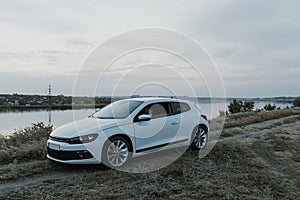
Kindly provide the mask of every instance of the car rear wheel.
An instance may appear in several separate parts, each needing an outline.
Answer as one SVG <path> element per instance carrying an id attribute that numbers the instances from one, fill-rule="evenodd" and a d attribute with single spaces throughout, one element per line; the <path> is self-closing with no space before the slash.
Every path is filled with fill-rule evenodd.
<path id="1" fill-rule="evenodd" d="M 102 155 L 103 163 L 109 167 L 114 168 L 119 168 L 124 166 L 127 164 L 131 157 L 131 149 L 130 145 L 127 140 L 122 137 L 118 136 L 116 136 L 111 138 L 105 143 Z"/>
<path id="2" fill-rule="evenodd" d="M 191 148 L 195 150 L 200 150 L 204 148 L 205 148 L 206 145 L 208 140 L 208 135 L 207 130 L 206 128 L 202 126 L 197 126 L 199 127 L 195 128 L 193 135 L 193 139 L 191 144 Z"/>

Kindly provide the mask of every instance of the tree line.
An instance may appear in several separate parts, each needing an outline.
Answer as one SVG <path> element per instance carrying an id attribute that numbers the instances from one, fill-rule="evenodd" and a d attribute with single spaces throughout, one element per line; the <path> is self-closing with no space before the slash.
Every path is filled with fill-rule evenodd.
<path id="1" fill-rule="evenodd" d="M 228 112 L 231 114 L 235 113 L 246 112 L 253 111 L 254 109 L 254 101 L 239 101 L 235 99 L 233 100 L 232 100 L 228 106 Z M 270 103 L 268 104 L 266 104 L 263 109 L 267 111 L 278 109 L 280 109 L 280 107 L 276 107 L 276 105 L 275 104 L 271 105 Z M 296 107 L 300 107 L 300 97 L 297 97 L 293 103 L 293 105 Z"/>

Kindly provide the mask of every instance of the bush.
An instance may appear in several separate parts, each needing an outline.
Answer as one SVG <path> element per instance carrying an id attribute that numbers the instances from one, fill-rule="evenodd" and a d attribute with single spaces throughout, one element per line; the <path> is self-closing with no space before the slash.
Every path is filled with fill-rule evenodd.
<path id="1" fill-rule="evenodd" d="M 243 104 L 243 112 L 246 112 L 253 111 L 254 107 L 254 102 L 252 101 L 245 101 Z"/>
<path id="2" fill-rule="evenodd" d="M 14 161 L 36 160 L 40 160 L 45 159 L 46 153 L 46 142 L 52 130 L 52 125 L 46 125 L 42 123 L 35 123 L 30 127 L 26 127 L 23 129 L 19 130 L 8 136 L 0 135 L 0 164 L 6 164 Z"/>
<path id="3" fill-rule="evenodd" d="M 294 106 L 296 107 L 300 107 L 300 97 L 299 97 L 295 99 L 293 103 Z"/>
<path id="4" fill-rule="evenodd" d="M 237 113 L 241 112 L 242 106 L 243 105 L 242 101 L 238 101 L 234 99 L 232 102 L 231 101 L 228 107 L 230 113 Z"/>
<path id="5" fill-rule="evenodd" d="M 231 101 L 228 107 L 230 113 L 233 114 L 233 113 L 246 112 L 253 111 L 254 107 L 254 102 L 252 101 L 248 101 L 242 102 L 244 101 L 238 101 L 234 99 L 232 102 Z"/>
<path id="6" fill-rule="evenodd" d="M 264 109 L 268 111 L 273 110 L 275 110 L 276 106 L 274 103 L 274 105 L 268 104 L 264 106 Z"/>

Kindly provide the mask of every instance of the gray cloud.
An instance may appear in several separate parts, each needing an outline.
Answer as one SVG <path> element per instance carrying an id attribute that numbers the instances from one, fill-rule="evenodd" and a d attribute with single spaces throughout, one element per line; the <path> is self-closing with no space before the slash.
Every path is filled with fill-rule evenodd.
<path id="1" fill-rule="evenodd" d="M 300 12 L 299 14 L 300 1 L 292 0 L 287 2 L 278 0 L 252 1 L 229 0 L 223 1 L 170 1 L 114 1 L 108 2 L 92 0 L 88 2 L 79 0 L 73 1 L 64 0 L 60 1 L 47 0 L 42 2 L 36 0 L 20 1 L 0 1 L 0 22 L 3 29 L 0 33 L 0 68 L 1 74 L 11 71 L 15 73 L 7 73 L 5 78 L 0 78 L 0 85 L 7 85 L 10 80 L 15 79 L 16 83 L 2 91 L 28 91 L 27 87 L 21 86 L 18 73 L 22 72 L 30 76 L 34 74 L 55 79 L 55 75 L 66 76 L 67 85 L 72 85 L 70 77 L 77 73 L 83 60 L 93 48 L 110 37 L 123 31 L 146 26 L 164 27 L 181 31 L 194 38 L 205 47 L 219 67 L 224 79 L 229 96 L 262 96 L 299 95 L 298 87 L 299 79 L 300 37 Z M 132 57 L 142 63 L 163 61 L 171 65 L 175 63 L 153 54 L 152 58 L 139 55 Z M 38 85 L 43 84 L 42 78 L 28 79 L 33 91 L 38 89 Z M 195 57 L 193 49 L 187 49 L 185 53 Z M 135 66 L 128 58 L 125 66 Z M 116 44 L 110 51 L 114 51 L 121 44 Z M 57 80 L 59 87 L 64 87 L 62 82 Z M 172 44 L 177 47 L 177 41 L 173 40 Z M 89 85 L 82 85 L 83 89 Z M 137 79 L 143 77 L 136 75 Z M 160 40 L 170 39 L 166 37 Z M 184 67 L 182 64 L 176 67 Z M 65 93 L 69 93 L 65 87 Z"/>
<path id="2" fill-rule="evenodd" d="M 264 96 L 276 96 L 282 94 L 288 95 L 285 88 L 289 87 L 288 91 L 290 95 L 300 95 L 295 86 L 294 73 L 299 72 L 300 42 L 300 24 L 299 20 L 300 16 L 298 9 L 300 6 L 300 1 L 291 1 L 287 2 L 279 1 L 247 1 L 231 0 L 229 1 L 210 1 L 203 7 L 195 8 L 186 16 L 186 20 L 191 22 L 182 26 L 186 27 L 191 30 L 198 40 L 204 44 L 218 65 L 223 75 L 228 94 L 234 96 L 252 96 L 256 94 Z M 247 87 L 247 93 L 242 89 Z M 264 88 L 260 93 L 260 88 Z"/>
<path id="3" fill-rule="evenodd" d="M 87 40 L 77 39 L 71 39 L 73 40 L 69 40 L 68 39 L 67 44 L 72 46 L 73 47 L 77 47 L 81 48 L 92 47 L 97 45 L 97 43 L 93 42 L 85 41 Z"/>

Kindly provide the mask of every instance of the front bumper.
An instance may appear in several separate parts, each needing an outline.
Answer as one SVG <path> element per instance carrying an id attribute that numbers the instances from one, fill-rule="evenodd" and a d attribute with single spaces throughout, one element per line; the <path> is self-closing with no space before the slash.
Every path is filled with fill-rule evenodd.
<path id="1" fill-rule="evenodd" d="M 70 144 L 63 142 L 56 141 L 49 139 L 47 142 L 47 158 L 57 162 L 73 164 L 97 164 L 101 163 L 101 161 L 102 147 L 105 140 L 102 138 L 100 138 L 90 143 L 80 144 Z"/>

